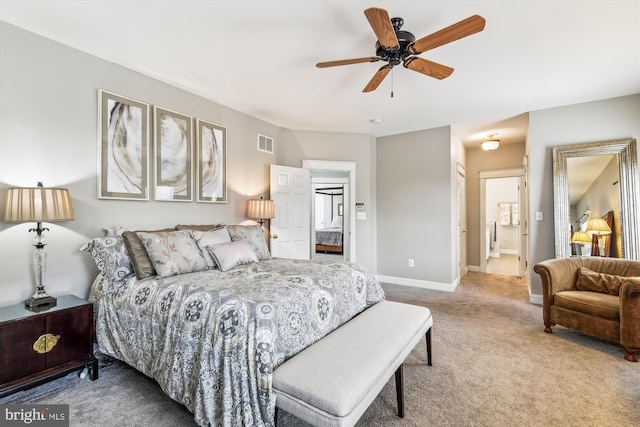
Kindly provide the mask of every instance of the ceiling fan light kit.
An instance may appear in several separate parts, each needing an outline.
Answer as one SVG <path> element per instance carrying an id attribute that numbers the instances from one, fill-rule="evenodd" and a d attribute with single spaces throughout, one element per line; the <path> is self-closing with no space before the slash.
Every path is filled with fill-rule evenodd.
<path id="1" fill-rule="evenodd" d="M 405 21 L 400 17 L 389 18 L 387 10 L 379 8 L 368 8 L 364 13 L 377 38 L 375 46 L 376 56 L 316 63 L 317 68 L 323 68 L 361 63 L 382 61 L 387 62 L 375 74 L 362 91 L 369 92 L 377 88 L 394 66 L 401 64 L 406 68 L 437 79 L 443 79 L 451 75 L 454 70 L 453 68 L 414 56 L 443 45 L 482 31 L 485 25 L 484 18 L 474 15 L 450 26 L 417 40 L 411 32 L 400 30 Z"/>

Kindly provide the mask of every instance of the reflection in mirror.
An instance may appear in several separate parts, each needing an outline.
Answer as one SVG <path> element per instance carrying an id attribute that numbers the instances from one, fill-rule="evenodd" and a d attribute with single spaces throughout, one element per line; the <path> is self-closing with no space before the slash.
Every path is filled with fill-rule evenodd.
<path id="1" fill-rule="evenodd" d="M 556 258 L 565 258 L 574 255 L 606 256 L 640 260 L 640 236 L 638 220 L 639 186 L 638 182 L 636 141 L 632 139 L 621 140 L 554 147 L 553 152 L 555 248 Z M 586 229 L 589 218 L 602 218 L 609 223 L 612 232 L 599 235 L 594 231 Z M 579 231 L 585 231 L 591 235 L 592 241 L 588 243 L 575 234 Z"/>
<path id="2" fill-rule="evenodd" d="M 617 186 L 619 182 L 619 173 L 618 156 L 610 154 L 567 158 L 567 180 L 570 211 L 571 255 L 595 255 L 622 258 L 622 248 L 620 236 L 620 198 Z M 611 229 L 611 233 L 602 237 L 598 237 L 588 229 L 588 222 L 590 218 L 594 219 L 606 216 L 605 220 Z M 574 236 L 577 232 L 586 232 L 589 231 L 589 242 L 584 242 L 585 236 L 579 235 L 581 244 L 576 244 Z M 601 242 L 609 250 L 603 251 L 598 247 Z M 612 218 L 608 220 L 609 212 Z"/>

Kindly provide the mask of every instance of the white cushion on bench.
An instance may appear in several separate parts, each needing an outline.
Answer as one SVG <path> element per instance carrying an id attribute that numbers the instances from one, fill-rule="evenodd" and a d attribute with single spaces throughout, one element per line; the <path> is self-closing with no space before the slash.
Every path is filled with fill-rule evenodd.
<path id="1" fill-rule="evenodd" d="M 289 360 L 275 370 L 273 376 L 273 388 L 276 394 L 276 406 L 315 426 L 350 426 L 355 424 L 414 347 L 432 326 L 433 320 L 430 311 L 424 307 L 383 300 L 376 304 Z"/>

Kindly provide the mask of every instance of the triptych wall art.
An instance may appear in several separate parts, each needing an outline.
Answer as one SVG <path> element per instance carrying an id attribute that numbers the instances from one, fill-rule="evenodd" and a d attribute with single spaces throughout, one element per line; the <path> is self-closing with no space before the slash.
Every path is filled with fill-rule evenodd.
<path id="1" fill-rule="evenodd" d="M 152 197 L 156 201 L 192 201 L 214 203 L 227 203 L 226 168 L 226 128 L 222 126 L 163 108 L 105 91 L 98 90 L 98 120 L 99 132 L 98 199 L 148 200 Z"/>

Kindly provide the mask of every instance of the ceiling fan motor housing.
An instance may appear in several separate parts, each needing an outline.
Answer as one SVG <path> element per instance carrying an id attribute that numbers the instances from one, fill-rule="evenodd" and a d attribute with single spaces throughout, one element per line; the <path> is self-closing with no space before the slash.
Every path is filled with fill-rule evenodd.
<path id="1" fill-rule="evenodd" d="M 376 40 L 376 55 L 389 63 L 389 65 L 394 66 L 400 64 L 404 59 L 410 55 L 406 48 L 411 43 L 415 42 L 415 37 L 411 32 L 399 30 L 405 22 L 402 18 L 396 17 L 390 19 L 393 26 L 399 45 L 399 49 L 388 49 L 380 45 L 380 43 Z"/>

